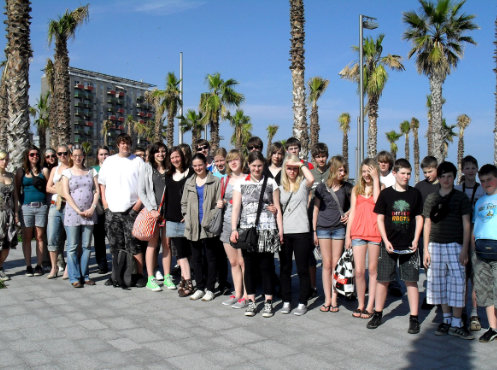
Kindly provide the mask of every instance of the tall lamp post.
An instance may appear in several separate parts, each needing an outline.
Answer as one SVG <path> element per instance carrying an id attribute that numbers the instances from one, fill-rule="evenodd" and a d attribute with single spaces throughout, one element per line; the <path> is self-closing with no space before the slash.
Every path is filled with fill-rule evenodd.
<path id="1" fill-rule="evenodd" d="M 359 98 L 360 102 L 359 113 L 358 141 L 357 148 L 358 146 L 357 167 L 357 179 L 361 179 L 360 178 L 361 173 L 360 166 L 364 157 L 364 97 L 363 64 L 363 29 L 365 28 L 371 30 L 378 28 L 378 23 L 375 22 L 376 18 L 371 17 L 360 14 L 359 17 L 359 84 Z"/>
<path id="2" fill-rule="evenodd" d="M 180 91 L 180 98 L 181 102 L 179 108 L 179 117 L 183 117 L 183 52 L 180 52 L 179 69 L 180 87 L 179 85 Z M 183 132 L 180 125 L 178 125 L 179 144 L 183 144 Z"/>

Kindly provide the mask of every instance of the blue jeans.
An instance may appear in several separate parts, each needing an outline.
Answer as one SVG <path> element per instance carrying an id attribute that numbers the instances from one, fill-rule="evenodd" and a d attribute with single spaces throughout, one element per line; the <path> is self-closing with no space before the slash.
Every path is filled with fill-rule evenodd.
<path id="1" fill-rule="evenodd" d="M 89 281 L 89 262 L 91 250 L 90 250 L 93 225 L 81 225 L 79 226 L 65 226 L 67 237 L 67 254 L 68 274 L 71 283 L 79 282 L 83 276 L 85 281 Z M 80 258 L 78 258 L 77 248 L 81 243 L 82 253 Z"/>
<path id="2" fill-rule="evenodd" d="M 64 208 L 57 210 L 55 205 L 51 204 L 49 209 L 48 218 L 47 232 L 48 246 L 48 251 L 53 252 L 58 251 L 63 253 L 63 249 L 59 250 L 60 241 L 63 236 L 62 233 L 64 217 Z"/>

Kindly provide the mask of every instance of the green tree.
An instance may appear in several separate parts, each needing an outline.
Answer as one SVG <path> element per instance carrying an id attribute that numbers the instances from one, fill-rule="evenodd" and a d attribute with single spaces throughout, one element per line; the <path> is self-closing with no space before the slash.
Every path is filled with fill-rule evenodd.
<path id="1" fill-rule="evenodd" d="M 418 72 L 427 75 L 430 84 L 431 106 L 430 114 L 432 122 L 430 135 L 433 144 L 431 155 L 435 156 L 440 163 L 443 159 L 444 145 L 442 125 L 442 86 L 447 76 L 457 65 L 459 61 L 463 56 L 464 43 L 476 44 L 474 40 L 466 33 L 479 27 L 472 20 L 476 17 L 473 15 L 459 14 L 465 1 L 455 2 L 448 0 L 438 0 L 436 4 L 427 0 L 419 0 L 421 7 L 419 14 L 413 11 L 403 12 L 403 21 L 407 24 L 407 29 L 403 35 L 404 40 L 412 41 L 412 48 L 408 55 L 409 59 L 415 55 Z"/>
<path id="2" fill-rule="evenodd" d="M 133 137 L 134 130 L 134 126 L 137 121 L 135 120 L 133 115 L 132 114 L 128 114 L 125 121 L 125 125 L 127 134 L 131 137 Z"/>
<path id="3" fill-rule="evenodd" d="M 420 173 L 419 168 L 420 162 L 419 141 L 418 133 L 419 125 L 419 120 L 414 117 L 412 117 L 411 122 L 411 130 L 413 134 L 413 150 L 414 162 L 415 180 L 416 184 L 419 180 Z"/>
<path id="4" fill-rule="evenodd" d="M 448 150 L 449 144 L 453 142 L 454 137 L 458 136 L 454 130 L 455 126 L 457 125 L 447 125 L 446 121 L 444 118 L 442 121 L 442 157 L 441 161 L 444 161 L 448 154 Z"/>
<path id="5" fill-rule="evenodd" d="M 179 87 L 181 80 L 178 80 L 173 72 L 169 72 L 166 79 L 166 87 L 163 102 L 165 106 L 167 114 L 167 119 L 168 123 L 166 129 L 166 140 L 167 144 L 170 148 L 174 146 L 174 120 L 177 114 L 179 106 L 182 104 L 181 99 L 181 92 Z"/>
<path id="6" fill-rule="evenodd" d="M 202 132 L 206 126 L 203 122 L 203 117 L 201 113 L 197 113 L 195 110 L 189 109 L 187 112 L 186 116 L 180 117 L 180 128 L 183 133 L 190 131 L 192 132 L 192 148 L 194 148 L 195 144 L 201 137 Z"/>
<path id="7" fill-rule="evenodd" d="M 396 142 L 402 135 L 401 133 L 397 133 L 397 132 L 393 130 L 385 133 L 386 137 L 390 144 L 390 151 L 394 158 L 396 158 L 398 149 Z"/>
<path id="8" fill-rule="evenodd" d="M 50 147 L 55 148 L 58 146 L 57 123 L 57 105 L 54 98 L 55 92 L 55 76 L 54 65 L 51 59 L 47 57 L 47 61 L 44 70 L 48 87 L 49 96 L 48 101 L 48 115 L 49 127 Z"/>
<path id="9" fill-rule="evenodd" d="M 220 139 L 219 134 L 220 120 L 225 117 L 230 107 L 238 107 L 245 99 L 243 95 L 235 90 L 236 85 L 238 85 L 237 81 L 233 79 L 223 80 L 219 73 L 215 73 L 206 75 L 206 81 L 208 86 L 209 92 L 201 94 L 201 97 L 199 109 L 203 114 L 204 124 L 210 124 L 210 138 L 211 150 L 215 151 L 219 146 Z"/>
<path id="10" fill-rule="evenodd" d="M 268 125 L 266 129 L 268 137 L 267 135 L 268 140 L 267 145 L 267 158 L 270 158 L 271 152 L 270 154 L 273 139 L 277 132 L 279 128 L 279 126 L 277 125 Z"/>
<path id="11" fill-rule="evenodd" d="M 348 164 L 348 134 L 350 130 L 350 126 L 351 118 L 349 113 L 345 112 L 338 117 L 339 126 L 343 134 L 342 139 L 342 155 L 346 163 Z"/>
<path id="12" fill-rule="evenodd" d="M 71 138 L 70 109 L 70 103 L 71 99 L 70 94 L 69 61 L 69 53 L 67 43 L 69 39 L 75 37 L 75 32 L 79 25 L 88 20 L 89 16 L 89 3 L 72 11 L 66 10 L 66 12 L 56 20 L 50 20 L 48 27 L 48 41 L 50 45 L 55 38 L 54 69 L 54 101 L 56 105 L 57 117 L 57 130 L 58 144 L 66 144 L 70 142 Z"/>
<path id="13" fill-rule="evenodd" d="M 401 62 L 402 58 L 398 55 L 389 54 L 382 57 L 383 48 L 382 43 L 385 36 L 381 33 L 376 40 L 371 37 L 364 39 L 363 54 L 363 58 L 364 62 L 363 71 L 364 91 L 367 96 L 367 104 L 366 108 L 368 116 L 368 141 L 367 143 L 368 157 L 372 158 L 376 157 L 377 149 L 377 134 L 378 130 L 377 125 L 379 101 L 389 76 L 388 75 L 386 68 L 399 71 L 406 69 Z M 357 61 L 352 67 L 346 66 L 339 74 L 341 78 L 347 79 L 358 83 L 360 71 Z M 359 51 L 359 47 L 354 47 L 355 50 Z"/>
<path id="14" fill-rule="evenodd" d="M 405 139 L 405 156 L 406 157 L 403 157 L 409 161 L 410 154 L 409 139 L 409 135 L 411 127 L 409 121 L 405 120 L 406 121 L 401 122 L 400 126 L 400 130 L 403 135 L 404 135 Z"/>
<path id="15" fill-rule="evenodd" d="M 108 146 L 108 139 L 110 135 L 110 130 L 113 126 L 114 128 L 114 123 L 110 120 L 105 120 L 102 125 L 101 134 L 103 138 L 104 145 L 107 146 Z"/>
<path id="16" fill-rule="evenodd" d="M 37 129 L 37 133 L 39 138 L 39 146 L 41 151 L 44 151 L 46 147 L 46 131 L 49 126 L 49 103 L 48 105 L 49 97 L 49 91 L 45 94 L 41 94 L 36 103 L 34 107 L 30 107 L 30 115 L 35 119 L 34 122 Z"/>
<path id="17" fill-rule="evenodd" d="M 7 85 L 8 107 L 7 140 L 7 150 L 10 156 L 9 170 L 21 167 L 24 152 L 29 143 L 30 137 L 29 98 L 28 94 L 29 86 L 29 60 L 32 56 L 30 40 L 30 17 L 31 8 L 29 0 L 6 0 L 6 17 L 7 45 L 6 49 L 7 61 L 7 74 L 6 79 Z"/>
<path id="18" fill-rule="evenodd" d="M 144 97 L 145 101 L 149 104 L 153 106 L 154 112 L 154 125 L 149 138 L 155 142 L 160 141 L 162 142 L 164 127 L 164 122 L 165 120 L 164 113 L 166 109 L 166 105 L 164 103 L 165 94 L 165 90 L 161 90 L 156 88 L 152 90 L 145 92 Z"/>
<path id="19" fill-rule="evenodd" d="M 312 148 L 319 140 L 319 135 L 320 127 L 319 122 L 318 107 L 317 102 L 321 96 L 326 90 L 329 84 L 329 80 L 323 78 L 318 76 L 319 77 L 313 77 L 308 81 L 309 91 L 309 103 L 311 104 L 310 125 L 310 147 Z"/>
<path id="20" fill-rule="evenodd" d="M 302 158 L 307 158 L 309 147 L 309 137 L 307 121 L 305 82 L 305 52 L 304 48 L 305 38 L 304 23 L 305 25 L 304 6 L 304 0 L 289 0 L 290 8 L 290 32 L 291 36 L 290 57 L 291 62 L 290 67 L 292 78 L 293 114 L 294 118 L 293 129 L 293 136 L 297 138 L 300 142 L 302 147 L 300 154 Z"/>
<path id="21" fill-rule="evenodd" d="M 464 135 L 465 129 L 470 125 L 471 121 L 470 117 L 465 114 L 462 114 L 457 117 L 457 122 L 456 124 L 459 129 L 458 134 L 458 144 L 457 161 L 459 173 L 460 175 L 462 172 L 462 160 L 464 156 Z"/>
<path id="22" fill-rule="evenodd" d="M 250 117 L 245 115 L 242 109 L 237 109 L 234 115 L 231 115 L 229 112 L 226 116 L 234 130 L 234 132 L 231 138 L 231 142 L 235 147 L 237 149 L 242 151 L 245 147 L 248 140 L 251 136 L 252 125 L 250 121 Z"/>

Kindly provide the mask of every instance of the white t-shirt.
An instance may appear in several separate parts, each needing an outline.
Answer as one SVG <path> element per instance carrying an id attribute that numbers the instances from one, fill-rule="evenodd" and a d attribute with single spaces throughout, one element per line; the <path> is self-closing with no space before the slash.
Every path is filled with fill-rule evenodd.
<path id="1" fill-rule="evenodd" d="M 138 191 L 139 179 L 142 174 L 144 167 L 144 163 L 142 159 L 132 154 L 127 157 L 120 157 L 118 153 L 107 158 L 104 162 L 98 174 L 98 180 L 99 184 L 105 185 L 105 196 L 109 209 L 113 212 L 124 212 L 134 205 L 138 199 Z"/>
<path id="2" fill-rule="evenodd" d="M 380 183 L 385 185 L 385 188 L 392 186 L 395 184 L 396 180 L 392 172 L 391 172 L 386 176 L 384 176 L 380 175 Z"/>

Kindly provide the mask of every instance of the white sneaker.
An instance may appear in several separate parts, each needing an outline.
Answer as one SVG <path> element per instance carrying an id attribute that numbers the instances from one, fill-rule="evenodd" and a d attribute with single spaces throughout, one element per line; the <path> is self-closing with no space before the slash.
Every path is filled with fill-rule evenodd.
<path id="1" fill-rule="evenodd" d="M 213 300 L 215 296 L 213 292 L 209 290 L 206 290 L 204 295 L 201 300 L 204 301 L 211 301 Z"/>
<path id="2" fill-rule="evenodd" d="M 290 302 L 283 302 L 283 306 L 281 310 L 279 311 L 283 314 L 289 314 L 291 311 L 291 306 Z"/>
<path id="3" fill-rule="evenodd" d="M 294 315 L 299 316 L 303 315 L 307 312 L 307 308 L 305 304 L 299 303 L 299 304 L 295 310 L 293 311 Z"/>
<path id="4" fill-rule="evenodd" d="M 274 314 L 271 300 L 267 300 L 266 302 L 265 300 L 264 308 L 262 312 L 262 317 L 267 318 L 269 318 L 273 316 Z"/>
<path id="5" fill-rule="evenodd" d="M 10 278 L 5 272 L 3 268 L 0 268 L 0 281 L 6 281 L 10 280 Z"/>
<path id="6" fill-rule="evenodd" d="M 155 275 L 155 279 L 159 281 L 163 281 L 164 279 L 164 277 L 160 270 L 158 270 L 160 269 L 156 270 Z"/>
<path id="7" fill-rule="evenodd" d="M 190 297 L 190 300 L 194 300 L 195 301 L 201 299 L 204 295 L 205 294 L 204 291 L 199 289 L 200 290 L 196 290 Z"/>

